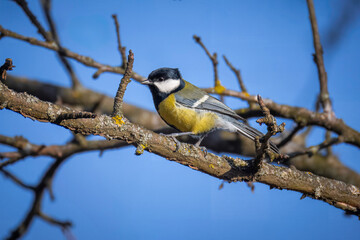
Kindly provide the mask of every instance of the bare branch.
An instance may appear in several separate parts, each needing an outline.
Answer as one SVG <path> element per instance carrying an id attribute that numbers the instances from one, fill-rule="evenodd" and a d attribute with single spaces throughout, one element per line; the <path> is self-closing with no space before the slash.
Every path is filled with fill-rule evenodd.
<path id="1" fill-rule="evenodd" d="M 40 23 L 35 16 L 28 7 L 26 0 L 14 0 L 23 10 L 26 14 L 35 27 L 38 29 L 38 33 L 41 34 L 46 41 L 51 42 L 52 40 L 51 35 L 50 37 L 48 33 Z"/>
<path id="2" fill-rule="evenodd" d="M 127 62 L 126 55 L 125 50 L 126 52 L 126 48 L 121 45 L 120 34 L 120 26 L 118 22 L 117 15 L 115 14 L 113 14 L 112 17 L 114 20 L 116 30 L 118 46 L 118 49 L 121 56 L 121 67 L 125 68 Z"/>
<path id="3" fill-rule="evenodd" d="M 335 117 L 335 116 L 332 109 L 329 92 L 328 93 L 327 79 L 327 75 L 324 64 L 323 53 L 323 49 L 321 45 L 319 33 L 318 28 L 313 1 L 311 0 L 307 0 L 307 3 L 309 11 L 312 30 L 313 36 L 314 47 L 315 49 L 314 60 L 317 66 L 320 85 L 320 100 L 322 104 L 324 111 L 325 114 L 327 114 L 328 118 L 331 119 Z"/>
<path id="4" fill-rule="evenodd" d="M 65 49 L 63 49 L 60 43 L 60 39 L 59 38 L 50 12 L 51 4 L 51 0 L 43 0 L 41 1 L 43 9 L 45 15 L 51 31 L 52 39 L 54 40 L 58 47 L 58 55 L 60 59 L 70 76 L 72 82 L 72 86 L 75 90 L 81 87 L 81 84 L 76 75 L 70 63 L 66 58 Z"/>
<path id="5" fill-rule="evenodd" d="M 62 48 L 62 55 L 76 60 L 77 61 L 87 66 L 92 67 L 99 69 L 100 68 L 104 70 L 101 72 L 111 72 L 120 74 L 124 74 L 125 73 L 125 69 L 121 67 L 117 67 L 104 64 L 98 62 L 91 58 L 87 56 L 80 55 L 65 48 Z M 4 36 L 6 36 L 21 40 L 29 43 L 33 45 L 39 46 L 55 51 L 59 51 L 59 46 L 48 42 L 41 41 L 35 38 L 29 37 L 24 36 L 4 28 L 0 25 L 0 33 Z M 144 77 L 143 77 L 138 74 L 134 72 L 133 71 L 132 78 L 133 79 L 139 82 L 144 81 Z"/>
<path id="6" fill-rule="evenodd" d="M 256 157 L 253 162 L 254 166 L 257 168 L 259 167 L 261 162 L 265 157 L 265 152 L 269 156 L 271 161 L 272 161 L 277 158 L 282 158 L 284 157 L 280 154 L 275 153 L 270 151 L 269 140 L 270 138 L 279 132 L 283 132 L 285 125 L 285 123 L 280 124 L 282 125 L 277 125 L 276 120 L 270 113 L 270 111 L 266 106 L 263 101 L 260 95 L 258 95 L 258 103 L 262 111 L 265 116 L 264 117 L 257 120 L 256 122 L 260 124 L 264 123 L 267 125 L 268 131 L 262 138 L 263 139 L 256 139 Z M 261 145 L 259 140 L 261 140 Z"/>
<path id="7" fill-rule="evenodd" d="M 336 138 L 332 138 L 323 142 L 319 144 L 308 148 L 303 151 L 292 153 L 288 154 L 290 159 L 298 156 L 307 154 L 307 155 L 311 156 L 317 153 L 321 150 L 325 148 L 327 148 L 333 145 L 341 143 L 343 141 L 342 137 L 338 137 Z"/>
<path id="8" fill-rule="evenodd" d="M 73 224 L 69 221 L 63 221 L 55 219 L 54 218 L 47 215 L 41 211 L 40 210 L 37 214 L 39 217 L 45 221 L 50 223 L 54 225 L 60 226 L 60 227 L 65 229 L 71 227 L 72 225 Z"/>
<path id="9" fill-rule="evenodd" d="M 14 182 L 18 185 L 23 188 L 28 189 L 32 191 L 36 190 L 35 189 L 34 187 L 26 184 L 21 180 L 17 177 L 8 171 L 4 169 L 0 168 L 0 173 L 1 171 L 4 175 L 5 176 L 12 180 Z"/>
<path id="10" fill-rule="evenodd" d="M 304 127 L 298 124 L 282 141 L 278 144 L 277 143 L 278 148 L 280 148 L 287 144 L 287 143 L 291 141 L 291 139 L 295 136 L 297 132 L 304 128 Z"/>
<path id="11" fill-rule="evenodd" d="M 128 84 L 131 80 L 130 79 L 132 72 L 133 65 L 134 59 L 134 55 L 132 51 L 130 50 L 129 52 L 127 65 L 126 68 L 125 73 L 119 85 L 116 95 L 114 99 L 114 105 L 113 116 L 119 116 L 123 113 L 122 112 L 123 99 L 126 88 Z"/>
<path id="12" fill-rule="evenodd" d="M 242 92 L 246 94 L 248 93 L 244 83 L 241 76 L 240 71 L 240 70 L 235 68 L 228 60 L 224 54 L 223 57 L 225 61 L 228 66 L 234 73 L 238 81 Z M 250 109 L 253 109 L 255 107 L 255 103 L 250 101 L 248 101 L 248 102 Z"/>
<path id="13" fill-rule="evenodd" d="M 240 70 L 235 68 L 229 61 L 226 57 L 227 56 L 223 55 L 223 58 L 226 63 L 228 66 L 234 73 L 238 81 L 242 92 L 248 92 L 242 79 L 240 72 Z"/>
<path id="14" fill-rule="evenodd" d="M 249 169 L 249 162 L 238 159 L 233 159 L 229 157 L 219 157 L 209 152 L 205 157 L 201 149 L 191 145 L 183 143 L 178 150 L 172 139 L 154 133 L 128 121 L 121 123 L 116 122 L 113 118 L 103 115 L 93 119 L 77 119 L 65 120 L 60 123 L 56 123 L 51 120 L 61 113 L 69 111 L 67 108 L 50 103 L 41 101 L 30 95 L 21 93 L 17 93 L 9 89 L 4 85 L 0 83 L 0 105 L 4 106 L 8 109 L 40 121 L 52 122 L 71 130 L 86 135 L 91 134 L 104 136 L 110 139 L 115 139 L 124 140 L 136 146 L 142 144 L 145 150 L 150 151 L 158 155 L 221 179 L 229 181 L 241 181 L 248 180 L 255 181 L 277 187 L 301 192 L 339 207 L 345 204 L 347 212 L 351 210 L 352 214 L 360 215 L 360 190 L 354 186 L 337 181 L 305 173 L 292 169 L 274 166 L 263 162 L 255 175 Z M 21 105 L 21 109 L 17 108 Z"/>
<path id="15" fill-rule="evenodd" d="M 212 56 L 206 47 L 201 40 L 201 39 L 199 36 L 195 35 L 193 35 L 193 39 L 202 47 L 211 61 L 213 66 L 214 76 L 214 87 L 213 89 L 217 92 L 221 93 L 225 88 L 226 87 L 222 86 L 218 76 L 218 71 L 217 64 L 218 66 L 217 54 L 215 51 L 213 55 Z"/>
<path id="16" fill-rule="evenodd" d="M 309 110 L 305 108 L 286 105 L 284 104 L 279 104 L 269 99 L 263 99 L 266 105 L 271 111 L 273 115 L 294 120 L 297 123 L 304 126 L 309 126 L 314 125 L 323 127 L 342 136 L 345 142 L 351 144 L 355 146 L 360 147 L 360 133 L 354 129 L 344 123 L 342 119 L 335 118 L 330 120 L 326 113 L 317 113 Z M 232 90 L 226 89 L 220 94 L 226 96 L 230 96 L 239 98 L 248 101 L 256 102 L 256 96 L 244 94 L 244 93 Z M 211 88 L 202 89 L 209 93 L 219 94 Z"/>
<path id="17" fill-rule="evenodd" d="M 44 193 L 45 190 L 47 186 L 47 182 L 54 177 L 54 175 L 59 167 L 66 159 L 67 158 L 59 158 L 49 167 L 43 176 L 39 183 L 35 188 L 35 194 L 33 202 L 31 207 L 27 214 L 21 223 L 13 230 L 8 238 L 5 239 L 9 240 L 13 240 L 18 239 L 24 235 L 27 231 L 35 216 L 39 216 L 38 215 L 41 211 L 41 205 Z"/>

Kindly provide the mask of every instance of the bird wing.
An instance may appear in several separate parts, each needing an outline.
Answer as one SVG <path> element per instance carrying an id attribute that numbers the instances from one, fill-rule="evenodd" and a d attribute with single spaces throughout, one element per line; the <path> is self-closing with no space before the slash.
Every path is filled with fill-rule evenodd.
<path id="1" fill-rule="evenodd" d="M 193 108 L 201 110 L 205 110 L 210 111 L 229 116 L 238 120 L 244 121 L 244 119 L 235 113 L 233 110 L 217 99 L 208 94 L 204 91 L 197 87 L 187 82 L 185 83 L 189 85 L 175 94 L 176 102 L 181 105 L 189 108 Z"/>

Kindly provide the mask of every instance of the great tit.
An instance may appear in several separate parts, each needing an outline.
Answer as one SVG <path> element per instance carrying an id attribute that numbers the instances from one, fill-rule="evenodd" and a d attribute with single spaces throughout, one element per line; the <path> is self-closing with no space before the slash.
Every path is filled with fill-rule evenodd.
<path id="1" fill-rule="evenodd" d="M 193 135 L 201 137 L 195 146 L 199 146 L 204 137 L 209 133 L 217 129 L 226 130 L 232 132 L 238 132 L 254 141 L 256 136 L 262 138 L 263 134 L 257 130 L 239 121 L 245 121 L 230 108 L 220 101 L 199 88 L 184 80 L 177 68 L 159 68 L 150 73 L 147 80 L 142 81 L 142 84 L 148 85 L 153 97 L 154 104 L 157 111 L 160 116 L 167 124 L 181 132 L 168 135 L 174 137 L 184 135 Z M 280 152 L 274 143 L 270 142 L 270 146 L 273 151 L 277 153 Z"/>

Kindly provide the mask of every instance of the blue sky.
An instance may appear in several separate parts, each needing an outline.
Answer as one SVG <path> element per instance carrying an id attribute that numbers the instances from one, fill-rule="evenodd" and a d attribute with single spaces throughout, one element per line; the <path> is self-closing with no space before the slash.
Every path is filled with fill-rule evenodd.
<path id="1" fill-rule="evenodd" d="M 46 213 L 61 219 L 71 219 L 74 224 L 72 232 L 79 239 L 215 239 L 241 236 L 247 239 L 269 238 L 288 239 L 316 238 L 335 239 L 359 236 L 360 231 L 356 217 L 345 217 L 342 212 L 322 202 L 309 199 L 299 200 L 301 194 L 284 190 L 269 190 L 268 186 L 256 183 L 254 193 L 243 183 L 226 184 L 222 190 L 217 190 L 222 181 L 148 153 L 138 156 L 133 155 L 135 150 L 132 146 L 117 150 L 106 151 L 101 158 L 97 151 L 73 156 L 58 172 L 54 180 L 55 203 L 46 195 L 43 208 Z M 79 1 L 53 1 L 53 13 L 62 44 L 66 47 L 81 54 L 90 56 L 100 62 L 117 66 L 120 62 L 111 14 L 118 13 L 122 43 L 135 54 L 134 70 L 145 77 L 153 70 L 160 67 L 178 67 L 185 79 L 201 87 L 208 87 L 213 85 L 213 73 L 211 64 L 204 52 L 192 39 L 193 34 L 199 35 L 211 52 L 216 51 L 220 57 L 224 54 L 241 72 L 249 92 L 283 103 L 312 108 L 319 89 L 316 67 L 312 60 L 313 46 L 306 1 L 191 1 L 187 0 L 177 1 Z M 329 81 L 329 89 L 336 115 L 358 131 L 360 97 L 359 93 L 360 20 L 356 17 L 337 45 L 328 48 L 324 43 L 325 63 Z M 12 74 L 33 78 L 63 86 L 70 86 L 70 82 L 55 53 L 13 39 L 3 38 L 0 42 L 0 60 L 11 57 L 16 67 Z M 0 134 L 11 136 L 21 135 L 38 144 L 60 144 L 70 139 L 71 134 L 63 128 L 26 119 L 12 112 L 3 109 L 0 113 Z M 0 176 L 0 238 L 4 236 L 19 223 L 31 203 L 32 195 L 16 186 L 6 178 Z M 4 27 L 28 36 L 41 38 L 18 6 L 10 1 L 1 1 L 0 24 Z M 97 81 L 91 78 L 95 70 L 72 61 L 75 70 L 83 85 L 114 97 L 121 76 L 105 72 Z M 343 6 L 342 1 L 314 1 L 322 43 L 326 40 L 326 35 Z M 45 158 L 28 159 L 8 168 L 29 183 L 35 183 L 52 160 Z M 125 101 L 154 111 L 151 95 L 147 88 L 133 81 L 126 90 Z M 60 230 L 36 219 L 25 239 L 65 239 Z M 360 151 L 354 147 L 344 145 L 333 148 L 346 165 L 360 172 Z M 233 74 L 219 58 L 219 76 L 225 86 L 231 89 L 239 89 Z M 29 6 L 45 26 L 45 22 L 38 1 L 30 1 Z M 245 107 L 246 103 L 237 99 L 226 98 L 226 103 L 233 108 Z M 324 133 L 316 128 L 308 144 L 318 144 Z M 0 146 L 1 151 L 9 150 L 5 146 Z"/>

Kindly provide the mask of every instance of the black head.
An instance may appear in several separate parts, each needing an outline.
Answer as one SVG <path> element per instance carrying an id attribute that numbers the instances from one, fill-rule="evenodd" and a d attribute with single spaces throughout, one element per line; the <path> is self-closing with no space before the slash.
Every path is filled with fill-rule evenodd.
<path id="1" fill-rule="evenodd" d="M 149 80 L 152 82 L 156 82 L 163 81 L 170 79 L 182 79 L 179 69 L 175 68 L 160 68 L 153 71 L 149 74 L 148 79 Z"/>
<path id="2" fill-rule="evenodd" d="M 179 88 L 182 84 L 183 81 L 180 72 L 177 68 L 160 68 L 153 71 L 149 74 L 148 79 L 143 81 L 142 83 L 148 85 L 149 85 L 150 89 L 154 88 L 158 91 L 164 93 L 169 93 L 173 92 Z"/>
<path id="3" fill-rule="evenodd" d="M 181 90 L 185 86 L 185 82 L 182 79 L 180 72 L 177 68 L 160 68 L 153 71 L 149 74 L 148 79 L 143 81 L 142 83 L 148 85 L 152 93 L 154 100 L 156 106 L 160 102 L 170 94 L 177 91 Z"/>

